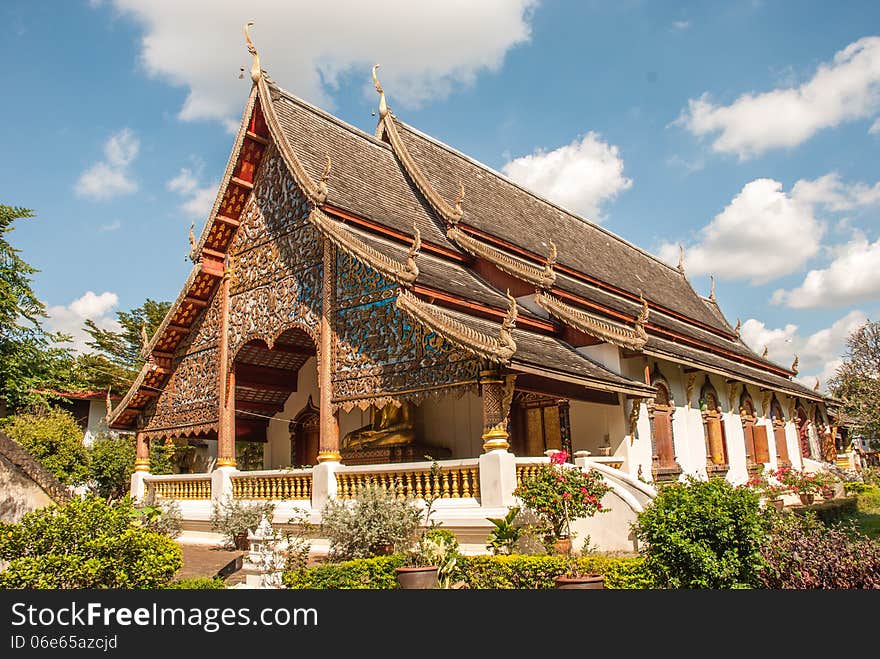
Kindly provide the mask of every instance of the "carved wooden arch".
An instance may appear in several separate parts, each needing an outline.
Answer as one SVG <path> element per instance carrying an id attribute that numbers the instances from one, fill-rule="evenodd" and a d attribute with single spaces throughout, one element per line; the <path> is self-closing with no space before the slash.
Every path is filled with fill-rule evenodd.
<path id="1" fill-rule="evenodd" d="M 295 466 L 310 465 L 315 463 L 319 449 L 320 423 L 320 409 L 314 404 L 311 394 L 305 405 L 296 415 L 290 423 L 288 428 L 290 437 L 290 465 Z"/>
<path id="2" fill-rule="evenodd" d="M 320 331 L 318 327 L 312 327 L 307 323 L 299 321 L 290 321 L 279 329 L 271 333 L 264 333 L 259 331 L 251 332 L 237 341 L 230 352 L 230 364 L 234 363 L 240 350 L 253 341 L 261 341 L 266 345 L 269 350 L 272 350 L 275 342 L 283 334 L 292 329 L 299 330 L 309 336 L 313 343 L 315 348 L 319 366 L 321 357 L 320 352 Z"/>
<path id="3" fill-rule="evenodd" d="M 767 433 L 766 426 L 758 423 L 758 417 L 754 402 L 748 391 L 744 386 L 740 399 L 738 407 L 743 430 L 746 453 L 747 470 L 754 472 L 758 470 L 760 466 L 770 461 Z"/>

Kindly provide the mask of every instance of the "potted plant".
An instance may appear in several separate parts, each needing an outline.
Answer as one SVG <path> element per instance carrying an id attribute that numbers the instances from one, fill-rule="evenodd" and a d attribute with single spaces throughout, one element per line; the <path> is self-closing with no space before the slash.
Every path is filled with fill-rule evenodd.
<path id="1" fill-rule="evenodd" d="M 521 480 L 513 494 L 543 523 L 545 546 L 560 554 L 568 555 L 571 551 L 571 520 L 590 517 L 600 512 L 606 512 L 601 502 L 602 497 L 611 489 L 599 472 L 591 470 L 586 471 L 565 463 L 569 455 L 564 450 L 553 453 L 548 463 L 541 464 L 535 472 Z"/>
<path id="2" fill-rule="evenodd" d="M 821 487 L 825 484 L 826 480 L 821 474 L 808 472 L 801 470 L 797 470 L 787 466 L 779 468 L 774 474 L 774 477 L 784 486 L 799 496 L 802 504 L 809 505 L 813 503 L 816 492 L 820 491 Z"/>
<path id="3" fill-rule="evenodd" d="M 274 505 L 270 502 L 247 502 L 229 497 L 213 504 L 211 519 L 211 530 L 219 531 L 225 538 L 228 545 L 240 550 L 248 550 L 248 532 L 256 529 L 265 516 L 271 521 L 274 511 Z"/>
<path id="4" fill-rule="evenodd" d="M 487 518 L 495 527 L 490 533 L 487 539 L 486 548 L 494 555 L 508 555 L 512 554 L 517 543 L 524 532 L 524 528 L 516 523 L 516 519 L 521 509 L 519 506 L 509 507 L 508 512 L 504 518 Z"/>
<path id="5" fill-rule="evenodd" d="M 779 511 L 783 510 L 784 506 L 783 494 L 789 490 L 786 487 L 771 477 L 766 473 L 756 473 L 746 482 L 745 487 L 754 491 L 766 502 L 773 506 Z"/>
<path id="6" fill-rule="evenodd" d="M 446 588 L 450 587 L 451 575 L 458 560 L 458 542 L 453 533 L 447 530 L 438 528 L 439 524 L 432 519 L 434 502 L 439 497 L 434 488 L 429 487 L 425 497 L 425 508 L 424 515 L 426 528 L 418 527 L 409 546 L 404 552 L 405 565 L 395 568 L 396 578 L 401 589 L 431 589 L 441 587 Z M 432 465 L 429 483 L 433 483 L 438 479 L 441 467 L 435 460 Z"/>

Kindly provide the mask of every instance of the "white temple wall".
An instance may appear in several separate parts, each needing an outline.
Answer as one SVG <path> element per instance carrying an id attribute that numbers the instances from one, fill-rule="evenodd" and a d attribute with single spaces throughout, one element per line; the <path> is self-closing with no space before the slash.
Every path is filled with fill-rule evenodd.
<path id="1" fill-rule="evenodd" d="M 118 436 L 118 432 L 110 430 L 106 424 L 105 419 L 107 413 L 106 400 L 94 399 L 90 401 L 86 430 L 84 434 L 83 442 L 85 446 L 91 446 L 95 438 L 100 434 L 109 434 L 113 436 Z"/>
<path id="2" fill-rule="evenodd" d="M 610 446 L 610 455 L 626 457 L 626 445 L 625 438 L 627 434 L 626 421 L 623 407 L 619 405 L 609 405 L 571 400 L 569 408 L 569 417 L 573 452 L 581 450 L 588 450 L 595 456 L 600 454 L 599 448 L 604 445 Z"/>
<path id="3" fill-rule="evenodd" d="M 604 343 L 591 346 L 584 346 L 576 349 L 576 351 L 593 360 L 601 364 L 606 368 L 615 373 L 620 373 L 621 369 L 620 348 L 612 344 Z"/>
<path id="4" fill-rule="evenodd" d="M 477 457 L 482 454 L 482 400 L 476 393 L 468 392 L 460 397 L 451 395 L 440 398 L 430 398 L 421 403 L 416 409 L 416 434 L 419 441 L 430 446 L 440 446 L 449 448 L 452 452 L 452 458 L 468 458 Z"/>

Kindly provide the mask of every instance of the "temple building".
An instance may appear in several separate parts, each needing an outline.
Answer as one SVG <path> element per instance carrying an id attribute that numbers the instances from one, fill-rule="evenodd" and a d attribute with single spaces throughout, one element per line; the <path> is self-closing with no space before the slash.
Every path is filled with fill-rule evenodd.
<path id="1" fill-rule="evenodd" d="M 440 487 L 447 517 L 472 524 L 512 502 L 517 479 L 552 450 L 566 450 L 583 467 L 599 469 L 615 487 L 616 505 L 634 514 L 655 492 L 649 483 L 695 475 L 724 477 L 738 483 L 763 466 L 835 460 L 834 431 L 826 410 L 829 399 L 795 381 L 797 364 L 783 367 L 752 351 L 722 313 L 713 293 L 701 297 L 688 282 L 683 265 L 672 267 L 603 228 L 560 207 L 402 121 L 390 109 L 374 69 L 379 121 L 372 136 L 285 92 L 264 72 L 249 37 L 253 84 L 222 182 L 200 238 L 191 237 L 192 271 L 160 327 L 144 347 L 147 361 L 134 384 L 108 417 L 110 428 L 137 433 L 138 455 L 132 493 L 155 487 L 159 495 L 186 501 L 194 519 L 218 496 L 277 500 L 316 510 L 328 496 L 349 496 L 365 478 L 396 478 L 413 494 Z M 202 473 L 150 476 L 148 443 L 190 441 L 203 445 Z M 443 467 L 439 482 L 428 482 L 433 459 Z"/>

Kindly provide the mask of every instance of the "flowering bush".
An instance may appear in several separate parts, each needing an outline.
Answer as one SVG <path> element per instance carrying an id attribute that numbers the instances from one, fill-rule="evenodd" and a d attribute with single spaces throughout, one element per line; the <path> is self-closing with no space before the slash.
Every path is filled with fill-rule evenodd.
<path id="1" fill-rule="evenodd" d="M 772 479 L 765 473 L 760 473 L 753 476 L 746 482 L 745 487 L 756 493 L 761 497 L 772 501 L 790 490 L 775 479 L 775 471 Z"/>
<path id="2" fill-rule="evenodd" d="M 809 494 L 817 492 L 830 483 L 828 477 L 821 473 L 796 470 L 790 467 L 780 467 L 773 475 L 783 486 L 797 494 Z"/>
<path id="3" fill-rule="evenodd" d="M 547 533 L 552 540 L 569 537 L 570 533 L 570 520 L 592 516 L 598 512 L 606 512 L 601 503 L 601 499 L 610 489 L 600 472 L 583 470 L 564 465 L 569 454 L 563 450 L 552 455 L 550 463 L 540 465 L 535 473 L 523 478 L 514 493 L 531 512 L 547 525 Z"/>

